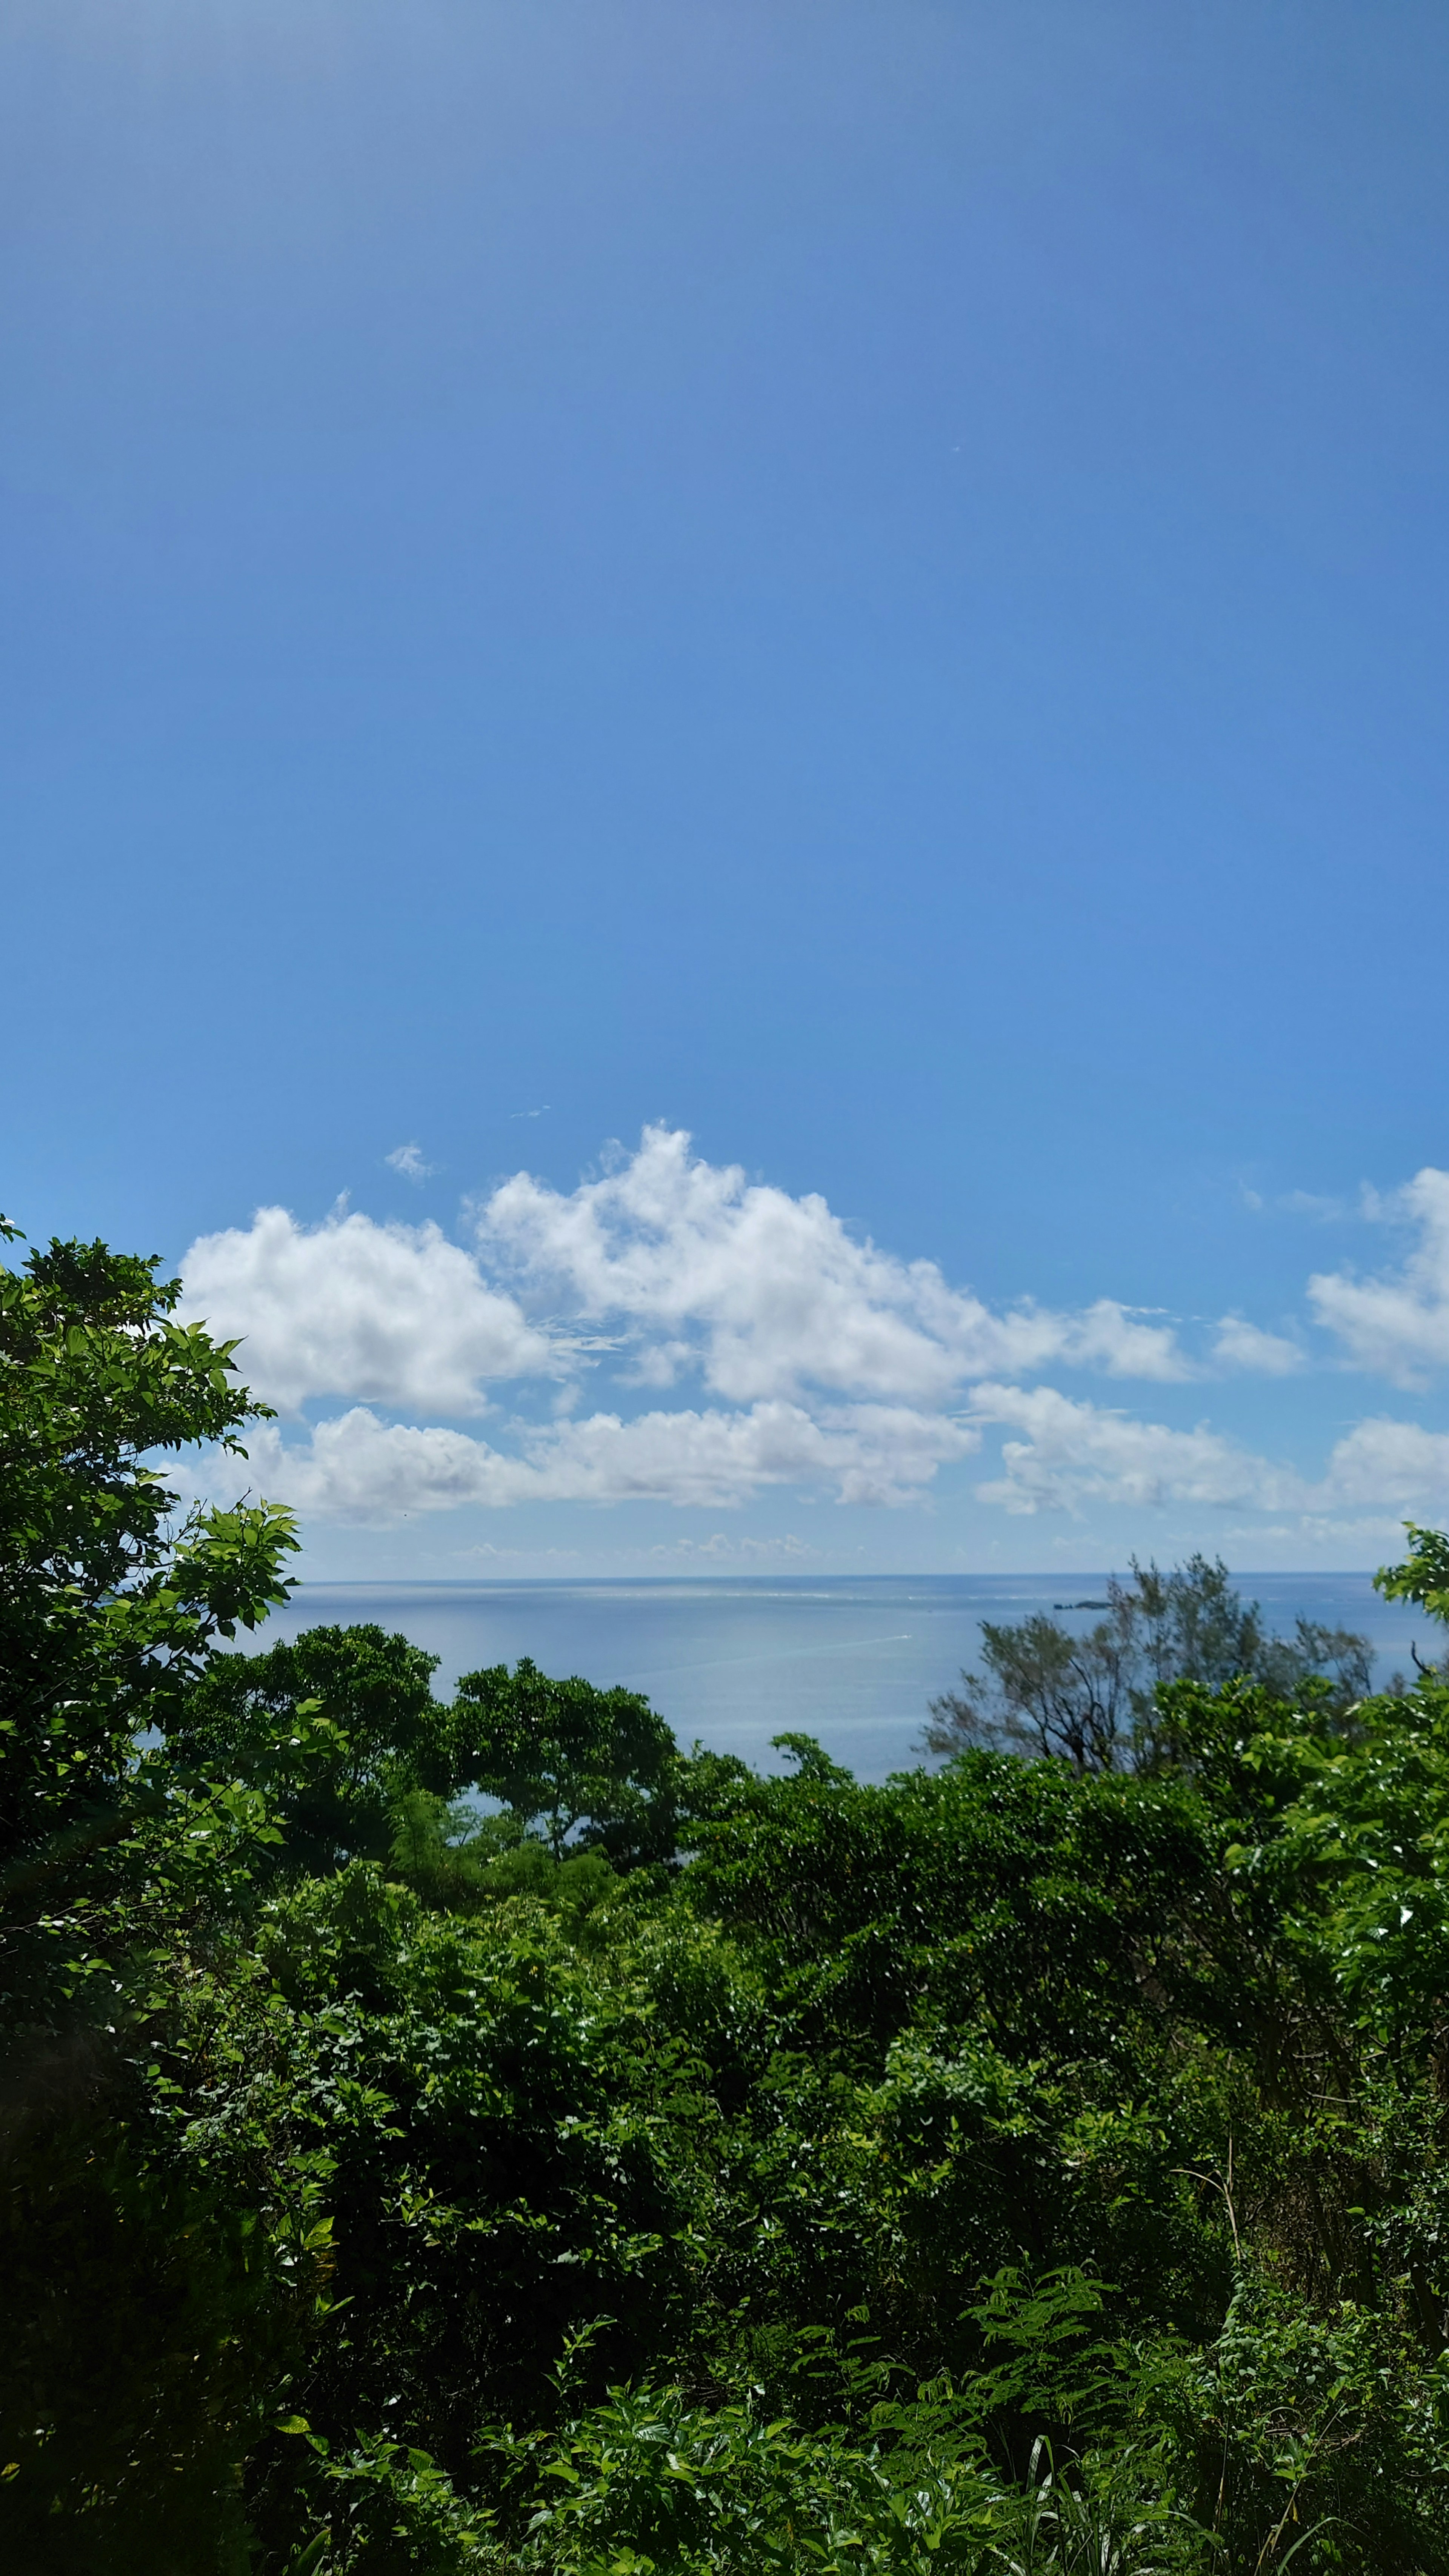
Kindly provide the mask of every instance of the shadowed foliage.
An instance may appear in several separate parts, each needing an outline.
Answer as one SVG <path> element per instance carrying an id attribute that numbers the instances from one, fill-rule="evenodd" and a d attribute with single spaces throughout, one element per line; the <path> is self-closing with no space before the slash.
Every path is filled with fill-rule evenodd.
<path id="1" fill-rule="evenodd" d="M 1134 1569 L 1085 1638 L 1044 1620 L 986 1630 L 986 1680 L 936 1705 L 939 1766 L 866 1787 L 806 1736 L 777 1737 L 784 1777 L 676 1743 L 638 1694 L 497 1666 L 437 1696 L 433 1658 L 376 1626 L 317 1628 L 255 1654 L 236 1644 L 285 1594 L 286 1515 L 179 1513 L 154 1461 L 191 1443 L 238 1442 L 250 1413 L 227 1348 L 173 1322 L 175 1289 L 101 1246 L 57 1246 L 0 1277 L 2 1943 L 0 2541 L 17 2576 L 484 2576 L 757 2576 L 757 2570 L 1239 2576 L 1445 2576 L 1449 2510 L 1449 1685 L 1433 1663 L 1397 1691 L 1367 1695 L 1362 1640 L 1311 1630 L 1273 1641 L 1216 1565 Z M 1440 1617 L 1449 1606 L 1449 1541 L 1420 1530 L 1384 1586 Z"/>

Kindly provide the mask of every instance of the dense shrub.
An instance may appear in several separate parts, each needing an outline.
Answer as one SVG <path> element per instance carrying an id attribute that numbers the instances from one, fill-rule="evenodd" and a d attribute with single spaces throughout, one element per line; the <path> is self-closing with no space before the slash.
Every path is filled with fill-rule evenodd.
<path id="1" fill-rule="evenodd" d="M 320 1630 L 251 1660 L 220 1649 L 285 1593 L 286 1519 L 262 1508 L 178 1524 L 153 1456 L 245 1425 L 228 1350 L 172 1323 L 173 1290 L 100 1247 L 58 1246 L 0 1280 L 0 2053 L 7 2331 L 0 2343 L 0 2537 L 17 2576 L 329 2576 L 474 2570 L 721 2576 L 763 2569 L 1204 2570 L 1434 2576 L 1449 2553 L 1449 1684 L 1351 1700 L 1342 1639 L 1334 1677 L 1254 1651 L 1256 1677 L 1158 1677 L 1132 1739 L 1031 1759 L 977 1742 L 928 1771 L 865 1788 L 800 1738 L 786 1779 L 679 1748 L 638 1697 L 497 1667 L 437 1701 L 428 1657 L 376 1628 Z M 1394 1586 L 1449 1610 L 1449 1546 L 1418 1531 Z M 1211 1568 L 1217 1639 L 1238 1615 Z"/>

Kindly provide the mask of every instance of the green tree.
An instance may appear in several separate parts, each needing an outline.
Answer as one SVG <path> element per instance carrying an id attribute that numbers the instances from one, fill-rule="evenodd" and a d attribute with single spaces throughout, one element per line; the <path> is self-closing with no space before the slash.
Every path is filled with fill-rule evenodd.
<path id="1" fill-rule="evenodd" d="M 785 1731 L 771 1737 L 771 1746 L 784 1754 L 793 1767 L 795 1778 L 823 1787 L 854 1785 L 853 1774 L 827 1755 L 816 1739 L 801 1731 Z"/>
<path id="2" fill-rule="evenodd" d="M 578 1677 L 553 1681 L 524 1657 L 511 1673 L 505 1663 L 461 1677 L 453 1705 L 452 1772 L 457 1787 L 472 1786 L 502 1801 L 522 1824 L 540 1823 L 557 1858 L 574 1834 L 624 1859 L 668 1858 L 675 1840 L 678 1755 L 672 1731 L 644 1697 L 622 1688 L 601 1689 Z"/>
<path id="3" fill-rule="evenodd" d="M 248 1415 L 227 1348 L 180 1330 L 154 1265 L 57 1245 L 6 1280 L 0 1375 L 7 1826 L 0 2073 L 0 2561 L 11 2576 L 552 2576 L 562 2568 L 700 2576 L 809 2565 L 888 2576 L 1189 2567 L 1196 2576 L 1449 2576 L 1449 1682 L 1427 1669 L 1400 1695 L 1361 1696 L 1362 1641 L 1308 1629 L 1275 1641 L 1206 1560 L 1111 1588 L 1097 1648 L 1049 1622 L 1003 1629 L 945 1767 L 860 1785 L 806 1736 L 777 1737 L 784 1778 L 675 1743 L 639 1696 L 499 1666 L 435 1701 L 432 1658 L 379 1629 L 319 1629 L 255 1657 L 216 1650 L 284 1591 L 285 1523 L 272 1513 L 178 1517 L 152 1460 L 192 1439 L 236 1441 Z M 1387 1591 L 1449 1611 L 1449 1540 L 1415 1529 Z M 503 1803 L 480 1825 L 464 1787 Z"/>
<path id="4" fill-rule="evenodd" d="M 1375 1588 L 1386 1598 L 1416 1601 L 1441 1623 L 1449 1623 L 1449 1535 L 1408 1522 L 1404 1524 L 1411 1546 L 1403 1564 L 1379 1569 L 1374 1578 Z"/>
<path id="5" fill-rule="evenodd" d="M 87 1850 L 123 1831 L 142 1737 L 173 1722 L 215 1639 L 255 1626 L 290 1589 L 281 1568 L 296 1539 L 290 1514 L 266 1503 L 185 1514 L 152 1460 L 206 1442 L 244 1456 L 239 1431 L 264 1412 L 237 1382 L 233 1345 L 172 1321 L 181 1283 L 158 1279 L 159 1261 L 112 1253 L 102 1243 L 53 1242 L 18 1269 L 0 1268 L 0 1862 L 4 1903 L 75 1872 Z"/>
<path id="6" fill-rule="evenodd" d="M 167 1732 L 167 1760 L 177 1771 L 247 1780 L 265 1788 L 282 1838 L 277 1861 L 290 1869 L 324 1874 L 358 1858 L 384 1860 L 392 1849 L 397 1801 L 420 1790 L 446 1794 L 452 1787 L 450 1713 L 432 1694 L 431 1678 L 440 1659 L 374 1624 L 313 1628 L 260 1654 L 216 1653 L 190 1687 Z"/>
<path id="7" fill-rule="evenodd" d="M 188 1953 L 227 1882 L 226 1851 L 246 1842 L 256 1811 L 208 1788 L 170 1793 L 152 1773 L 145 1744 L 173 1721 L 215 1640 L 254 1626 L 288 1591 L 282 1565 L 295 1540 L 289 1515 L 265 1504 L 183 1513 L 156 1460 L 200 1442 L 235 1451 L 255 1407 L 237 1381 L 232 1346 L 174 1320 L 180 1284 L 100 1243 L 57 1242 L 0 1273 L 0 2142 L 7 2186 L 0 2213 L 7 2324 L 0 2346 L 0 2505 L 8 2567 L 55 2576 L 72 2569 L 183 2571 L 219 2560 L 235 2521 L 234 2470 L 272 2336 L 263 2237 L 163 2147 L 165 2102 L 146 2076 L 173 1999 L 199 1971 Z"/>
<path id="8" fill-rule="evenodd" d="M 1373 1658 L 1367 1638 L 1299 1619 L 1291 1641 L 1267 1634 L 1257 1603 L 1243 1604 L 1224 1565 L 1198 1553 L 1167 1573 L 1132 1559 L 1130 1583 L 1109 1577 L 1104 1618 L 1080 1634 L 1045 1612 L 1011 1623 L 982 1623 L 984 1674 L 962 1672 L 960 1689 L 932 1700 L 922 1748 L 938 1755 L 986 1744 L 1042 1758 L 1065 1759 L 1080 1773 L 1133 1765 L 1152 1768 L 1167 1757 L 1153 1718 L 1157 1692 L 1171 1683 L 1190 1679 L 1214 1691 L 1241 1677 L 1288 1699 L 1316 1679 L 1326 1684 L 1326 1699 L 1341 1711 L 1368 1693 Z"/>

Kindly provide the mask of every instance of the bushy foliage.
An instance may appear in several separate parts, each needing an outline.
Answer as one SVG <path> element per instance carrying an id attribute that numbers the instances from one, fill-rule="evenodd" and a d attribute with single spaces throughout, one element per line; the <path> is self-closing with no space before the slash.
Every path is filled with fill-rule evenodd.
<path id="1" fill-rule="evenodd" d="M 172 1324 L 173 1290 L 100 1247 L 59 1246 L 0 1279 L 0 1456 L 9 1466 L 3 1535 L 3 2146 L 0 2538 L 18 2576 L 374 2575 L 739 2576 L 770 2568 L 923 2576 L 927 2569 L 1432 2576 L 1449 2562 L 1449 1684 L 1432 1668 L 1402 1693 L 1350 1700 L 1346 1658 L 1300 1637 L 1279 1666 L 1211 1568 L 1134 1578 L 1163 1663 L 1107 1751 L 966 1745 L 941 1767 L 864 1788 L 805 1738 L 781 1738 L 782 1779 L 676 1745 L 638 1696 L 499 1667 L 438 1700 L 429 1657 L 378 1628 L 318 1629 L 259 1655 L 217 1650 L 284 1592 L 285 1521 L 261 1507 L 186 1522 L 149 1461 L 189 1440 L 238 1439 L 248 1415 L 226 1348 Z M 1449 1544 L 1417 1531 L 1394 1588 L 1449 1608 Z"/>
<path id="2" fill-rule="evenodd" d="M 263 1505 L 183 1517 L 153 1460 L 199 1439 L 234 1447 L 253 1407 L 236 1382 L 231 1347 L 172 1321 L 179 1285 L 158 1280 L 156 1263 L 111 1254 L 100 1244 L 56 1243 L 0 1276 L 0 2143 L 7 2185 L 0 2220 L 7 2328 L 0 2342 L 0 2465 L 10 2564 L 23 2568 L 244 2563 L 244 2520 L 236 2468 L 294 2323 L 285 2249 L 296 2206 L 283 2158 L 229 2200 L 216 2192 L 203 2160 L 171 2152 L 176 2102 L 211 2070 L 189 2065 L 184 2088 L 162 2072 L 159 2056 L 186 2023 L 214 1929 L 245 1887 L 256 1838 L 270 1831 L 261 1801 L 226 1780 L 163 1789 L 149 1774 L 143 1746 L 175 1719 L 217 1639 L 255 1625 L 287 1589 L 281 1568 L 293 1535 L 287 1516 Z M 226 2013 L 211 2042 L 224 2063 L 236 2051 Z"/>

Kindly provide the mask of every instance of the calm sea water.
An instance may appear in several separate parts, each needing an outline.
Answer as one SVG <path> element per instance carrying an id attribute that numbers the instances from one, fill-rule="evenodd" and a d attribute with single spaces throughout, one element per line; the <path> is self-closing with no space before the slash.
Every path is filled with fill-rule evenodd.
<path id="1" fill-rule="evenodd" d="M 445 1691 L 465 1670 L 529 1655 L 545 1671 L 644 1691 L 685 1743 L 695 1738 L 768 1769 L 780 1766 L 769 1739 L 786 1730 L 806 1731 L 864 1780 L 912 1765 L 927 1703 L 978 1658 L 980 1620 L 1000 1621 L 1102 1594 L 1100 1573 L 1048 1577 L 788 1578 L 571 1582 L 303 1585 L 257 1643 L 323 1623 L 372 1620 L 404 1634 L 442 1659 L 434 1686 Z M 1243 1596 L 1260 1602 L 1269 1628 L 1289 1635 L 1298 1616 L 1365 1632 L 1374 1644 L 1378 1682 L 1410 1664 L 1410 1640 L 1439 1652 L 1432 1625 L 1418 1612 L 1379 1600 L 1367 1575 L 1271 1575 L 1235 1577 Z M 1069 1613 L 1069 1624 L 1086 1628 L 1093 1613 Z"/>

